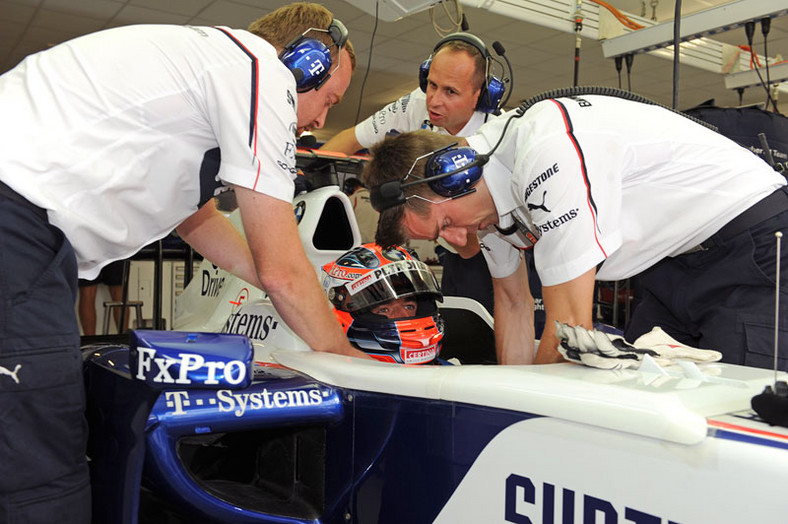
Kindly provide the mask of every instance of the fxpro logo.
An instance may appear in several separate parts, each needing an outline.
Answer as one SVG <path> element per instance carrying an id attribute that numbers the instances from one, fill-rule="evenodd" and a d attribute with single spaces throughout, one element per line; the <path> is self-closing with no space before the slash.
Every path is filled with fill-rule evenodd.
<path id="1" fill-rule="evenodd" d="M 207 396 L 203 394 L 196 398 L 192 399 L 187 391 L 165 391 L 165 404 L 167 408 L 173 409 L 172 415 L 182 415 L 187 413 L 186 408 L 195 407 L 216 406 L 220 412 L 231 412 L 237 417 L 241 417 L 248 411 L 254 411 L 312 405 L 319 405 L 323 403 L 323 397 L 327 397 L 332 393 L 328 390 L 321 391 L 317 389 L 277 391 L 271 392 L 265 388 L 261 391 L 239 393 L 228 390 L 217 390 L 215 394 Z"/>
<path id="2" fill-rule="evenodd" d="M 218 296 L 225 282 L 225 276 L 219 276 L 219 267 L 213 264 L 213 276 L 210 271 L 203 269 L 201 283 L 201 296 L 214 297 Z"/>
<path id="3" fill-rule="evenodd" d="M 277 329 L 278 321 L 273 315 L 260 315 L 238 311 L 230 315 L 222 331 L 225 333 L 231 333 L 242 334 L 254 340 L 265 340 L 273 330 Z"/>
<path id="4" fill-rule="evenodd" d="M 220 383 L 216 373 L 222 371 L 221 382 L 233 385 L 239 384 L 245 380 L 247 375 L 247 368 L 245 363 L 240 360 L 219 361 L 207 360 L 202 355 L 191 353 L 178 353 L 178 358 L 167 356 L 157 357 L 155 348 L 138 347 L 136 378 L 142 380 L 149 378 L 154 382 L 165 384 L 191 384 L 195 382 L 188 376 L 193 372 L 195 376 L 206 377 L 198 382 L 207 385 L 216 385 Z"/>
<path id="5" fill-rule="evenodd" d="M 549 220 L 539 224 L 535 224 L 535 228 L 541 233 L 546 233 L 551 230 L 556 229 L 576 218 L 579 214 L 579 209 L 575 208 L 557 218 Z"/>
<path id="6" fill-rule="evenodd" d="M 556 522 L 556 513 L 560 512 L 562 516 L 561 522 L 566 523 L 581 522 L 586 523 L 603 522 L 607 524 L 619 522 L 620 513 L 626 521 L 638 524 L 657 524 L 662 522 L 677 523 L 630 507 L 618 507 L 610 501 L 587 494 L 580 494 L 568 488 L 560 488 L 547 482 L 541 483 L 541 498 L 536 485 L 530 478 L 511 473 L 506 480 L 505 507 L 505 521 L 519 524 L 550 523 Z M 575 519 L 575 506 L 582 503 L 581 509 L 582 519 Z M 556 492 L 561 491 L 560 501 Z"/>

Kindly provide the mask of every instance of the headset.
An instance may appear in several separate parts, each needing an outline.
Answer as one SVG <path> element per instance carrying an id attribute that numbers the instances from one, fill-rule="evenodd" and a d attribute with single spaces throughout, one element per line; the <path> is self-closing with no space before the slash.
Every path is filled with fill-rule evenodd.
<path id="1" fill-rule="evenodd" d="M 577 86 L 548 91 L 524 100 L 509 116 L 498 140 L 488 154 L 479 154 L 469 147 L 455 147 L 456 143 L 438 149 L 417 158 L 404 178 L 385 182 L 370 189 L 370 202 L 374 209 L 379 212 L 406 203 L 405 188 L 426 182 L 435 193 L 448 199 L 455 199 L 475 192 L 474 186 L 481 177 L 483 167 L 501 143 L 512 120 L 523 116 L 528 109 L 538 102 L 552 98 L 592 95 L 612 96 L 632 101 L 658 106 L 683 116 L 699 124 L 717 131 L 716 127 L 693 117 L 636 94 L 609 87 L 589 86 Z M 432 157 L 426 162 L 424 177 L 406 183 L 416 164 L 419 160 L 428 156 Z"/>
<path id="2" fill-rule="evenodd" d="M 419 85 L 422 91 L 426 93 L 430 66 L 434 55 L 442 46 L 451 41 L 459 41 L 467 43 L 477 49 L 485 60 L 485 77 L 476 106 L 476 110 L 486 113 L 494 113 L 499 110 L 505 89 L 505 83 L 490 73 L 492 56 L 481 39 L 469 33 L 457 32 L 443 37 L 435 46 L 431 55 L 419 67 Z"/>
<path id="3" fill-rule="evenodd" d="M 332 73 L 339 67 L 339 58 L 336 67 L 332 70 L 332 60 L 330 48 L 318 40 L 305 37 L 310 31 L 327 32 L 338 49 L 337 57 L 341 57 L 341 50 L 348 38 L 348 32 L 341 20 L 333 19 L 327 29 L 309 28 L 285 46 L 279 57 L 282 62 L 291 72 L 296 79 L 297 92 L 302 93 L 313 89 L 317 90 L 330 78 Z"/>
<path id="4" fill-rule="evenodd" d="M 415 159 L 408 173 L 401 179 L 385 182 L 370 189 L 370 204 L 378 212 L 404 204 L 407 200 L 404 189 L 418 184 L 427 183 L 432 191 L 448 200 L 459 198 L 476 192 L 475 186 L 481 178 L 484 166 L 501 143 L 513 119 L 522 117 L 526 110 L 522 106 L 517 108 L 507 120 L 498 140 L 489 153 L 481 154 L 468 146 L 457 147 L 456 142 L 430 152 Z M 416 180 L 406 182 L 419 160 L 429 157 L 425 164 L 424 177 L 416 176 Z"/>

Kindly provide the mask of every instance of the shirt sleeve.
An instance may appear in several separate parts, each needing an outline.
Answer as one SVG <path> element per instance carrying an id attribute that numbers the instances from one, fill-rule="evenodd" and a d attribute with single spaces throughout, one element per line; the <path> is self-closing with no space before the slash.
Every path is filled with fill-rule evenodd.
<path id="1" fill-rule="evenodd" d="M 492 227 L 478 233 L 478 235 L 482 248 L 482 252 L 488 266 L 490 273 L 493 278 L 504 278 L 509 276 L 515 272 L 519 266 L 521 258 L 520 250 L 504 239 Z"/>
<path id="2" fill-rule="evenodd" d="M 206 111 L 220 149 L 221 162 L 218 176 L 223 182 L 241 186 L 286 201 L 292 200 L 294 189 L 297 115 L 296 110 L 297 98 L 293 77 L 276 57 L 275 52 L 245 45 L 243 59 L 230 61 L 226 65 L 212 68 L 204 77 Z"/>
<path id="3" fill-rule="evenodd" d="M 536 125 L 522 128 L 527 133 L 517 137 L 512 184 L 513 192 L 521 211 L 529 216 L 540 237 L 534 248 L 534 260 L 543 285 L 555 285 L 569 281 L 581 275 L 604 260 L 621 245 L 619 221 L 621 206 L 621 178 L 613 160 L 605 169 L 592 168 L 586 163 L 587 149 L 597 143 L 572 127 L 570 118 L 558 104 L 548 101 L 532 108 L 531 120 L 537 118 Z"/>
<path id="4" fill-rule="evenodd" d="M 418 88 L 413 91 L 379 110 L 355 127 L 356 140 L 364 147 L 368 148 L 383 140 L 388 133 L 402 133 L 420 129 L 427 119 L 426 97 Z"/>

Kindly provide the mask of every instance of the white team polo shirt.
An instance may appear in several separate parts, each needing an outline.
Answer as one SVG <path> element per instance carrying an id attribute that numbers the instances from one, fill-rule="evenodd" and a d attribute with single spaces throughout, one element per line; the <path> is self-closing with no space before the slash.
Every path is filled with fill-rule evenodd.
<path id="1" fill-rule="evenodd" d="M 356 139 L 364 148 L 368 148 L 383 140 L 389 132 L 401 133 L 423 129 L 428 129 L 443 134 L 451 134 L 441 127 L 430 125 L 426 102 L 426 94 L 418 88 L 413 91 L 379 110 L 363 121 L 356 125 L 355 130 Z M 497 117 L 476 110 L 467 123 L 455 136 L 465 137 L 474 133 L 487 121 L 491 121 Z"/>
<path id="2" fill-rule="evenodd" d="M 247 31 L 208 27 L 148 25 L 112 29 L 81 37 L 31 56 L 0 78 L 0 112 L 5 120 L 0 128 L 0 179 L 35 204 L 47 210 L 50 222 L 63 230 L 75 249 L 82 278 L 93 278 L 107 262 L 128 257 L 152 241 L 163 237 L 206 202 L 222 184 L 237 184 L 288 202 L 292 199 L 295 168 L 296 92 L 293 76 L 279 60 L 273 46 Z"/>
<path id="3" fill-rule="evenodd" d="M 502 142 L 485 168 L 483 175 L 494 200 L 501 227 L 512 225 L 514 215 L 541 235 L 534 248 L 535 265 L 544 286 L 568 282 L 604 261 L 596 277 L 601 280 L 619 280 L 635 275 L 668 256 L 676 256 L 707 239 L 736 216 L 784 184 L 784 178 L 753 153 L 717 133 L 663 108 L 613 97 L 589 96 L 543 100 L 512 121 Z M 501 278 L 510 275 L 520 263 L 516 236 L 506 236 L 492 228 L 479 234 L 493 277 Z M 498 140 L 511 112 L 482 127 L 468 142 L 478 152 L 487 153 Z"/>

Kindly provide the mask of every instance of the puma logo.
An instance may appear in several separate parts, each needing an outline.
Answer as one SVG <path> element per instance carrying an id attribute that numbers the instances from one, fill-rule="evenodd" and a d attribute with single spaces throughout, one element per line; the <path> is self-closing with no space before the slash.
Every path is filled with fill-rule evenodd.
<path id="1" fill-rule="evenodd" d="M 18 377 L 18 373 L 22 365 L 21 364 L 17 364 L 13 372 L 2 366 L 0 366 L 0 375 L 9 375 L 17 384 L 21 383 Z"/>
<path id="2" fill-rule="evenodd" d="M 542 203 L 538 205 L 533 204 L 529 203 L 527 205 L 528 210 L 533 210 L 540 209 L 548 213 L 551 211 L 547 208 L 545 204 L 546 193 L 546 189 L 543 193 Z"/>

